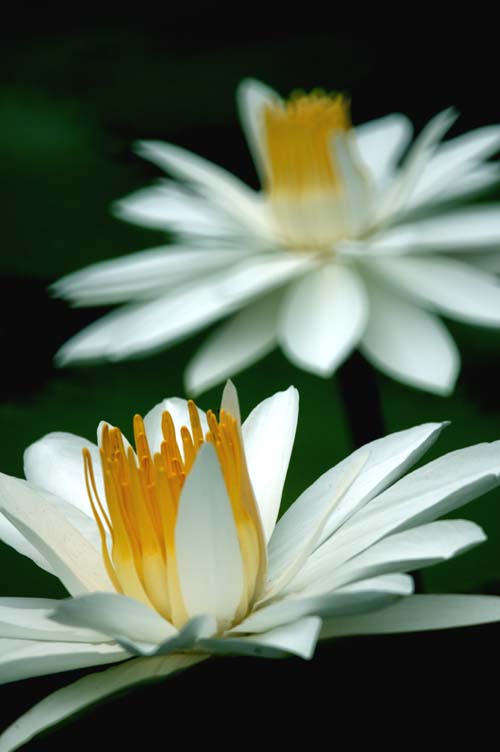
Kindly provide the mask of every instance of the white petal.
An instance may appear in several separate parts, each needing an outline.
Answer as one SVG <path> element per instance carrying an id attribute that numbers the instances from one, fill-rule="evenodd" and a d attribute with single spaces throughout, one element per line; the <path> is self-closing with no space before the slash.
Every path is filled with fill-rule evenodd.
<path id="1" fill-rule="evenodd" d="M 9 520 L 0 513 L 0 541 L 11 547 L 20 554 L 30 559 L 38 566 L 53 575 L 54 571 L 50 564 L 35 547 L 28 542 L 25 538 Z"/>
<path id="2" fill-rule="evenodd" d="M 14 638 L 22 640 L 26 640 L 77 642 L 103 642 L 103 636 L 88 629 L 67 627 L 56 624 L 49 617 L 60 601 L 53 599 L 29 598 L 0 598 L 0 638 Z"/>
<path id="3" fill-rule="evenodd" d="M 77 435 L 61 432 L 52 432 L 27 447 L 24 454 L 24 473 L 29 483 L 64 500 L 84 513 L 89 519 L 88 528 L 82 529 L 82 534 L 98 542 L 98 532 L 93 516 L 86 488 L 82 450 L 86 449 L 91 453 L 96 484 L 101 500 L 105 499 L 100 456 L 97 445 Z M 75 515 L 75 520 L 81 519 L 81 515 Z"/>
<path id="4" fill-rule="evenodd" d="M 209 444 L 204 444 L 199 451 L 193 467 L 186 479 L 181 495 L 175 531 L 175 544 L 180 585 L 185 606 L 190 616 L 206 614 L 214 615 L 217 619 L 219 626 L 231 621 L 237 610 L 243 594 L 244 582 L 243 566 L 236 526 L 225 484 L 214 448 Z"/>
<path id="5" fill-rule="evenodd" d="M 89 675 L 68 686 L 61 689 L 45 698 L 13 723 L 0 738 L 0 752 L 12 752 L 27 742 L 42 731 L 49 728 L 103 698 L 126 688 L 131 685 L 149 680 L 161 679 L 176 672 L 190 667 L 203 660 L 205 656 L 183 655 L 147 659 L 136 659 L 103 672 Z"/>
<path id="6" fill-rule="evenodd" d="M 411 138 L 413 129 L 410 120 L 402 114 L 396 113 L 363 124 L 355 128 L 355 134 L 357 145 L 362 161 L 366 164 L 377 183 L 382 183 L 392 175 Z"/>
<path id="7" fill-rule="evenodd" d="M 358 342 L 366 325 L 367 311 L 366 296 L 362 282 L 356 274 L 344 266 L 332 264 L 312 272 L 290 288 L 284 300 L 280 326 L 280 341 L 285 353 L 294 364 L 318 375 L 326 377 L 330 376 Z"/>
<path id="8" fill-rule="evenodd" d="M 187 280 L 192 280 L 219 269 L 227 269 L 228 265 L 238 263 L 245 254 L 251 252 L 252 248 L 249 243 L 237 249 L 227 248 L 221 250 L 217 248 L 192 249 L 188 246 L 164 246 L 97 263 L 72 273 L 54 283 L 50 289 L 52 294 L 70 301 L 77 306 L 89 306 L 120 303 L 136 300 L 149 300 Z"/>
<path id="9" fill-rule="evenodd" d="M 71 521 L 80 515 L 84 520 L 85 516 L 74 507 L 57 498 L 31 488 L 26 482 L 0 473 L 0 510 L 16 527 L 22 534 L 42 555 L 49 563 L 56 574 L 71 594 L 80 594 L 87 591 L 114 591 L 105 570 L 100 550 L 94 547 Z"/>
<path id="10" fill-rule="evenodd" d="M 138 354 L 153 351 L 182 338 L 233 312 L 261 294 L 278 287 L 315 265 L 317 261 L 314 254 L 284 253 L 277 254 L 262 254 L 231 267 L 225 272 L 178 287 L 154 301 L 126 306 L 110 313 L 80 332 L 63 345 L 56 355 L 58 365 L 65 365 L 70 362 L 103 358 L 117 360 Z"/>
<path id="11" fill-rule="evenodd" d="M 429 522 L 446 513 L 455 509 L 498 485 L 500 472 L 500 442 L 480 444 L 450 453 L 408 474 L 374 499 L 359 512 L 351 518 L 319 548 L 313 553 L 303 570 L 313 580 L 317 572 L 324 573 L 326 567 L 331 571 L 391 533 L 404 530 Z"/>
<path id="12" fill-rule="evenodd" d="M 239 229 L 238 224 L 219 206 L 215 205 L 205 198 L 198 196 L 175 182 L 164 180 L 151 187 L 139 190 L 113 204 L 113 213 L 120 219 L 150 228 L 180 233 L 206 236 L 221 237 L 234 235 Z"/>
<path id="13" fill-rule="evenodd" d="M 249 655 L 258 657 L 277 658 L 290 654 L 297 655 L 305 659 L 310 659 L 313 654 L 321 627 L 322 621 L 317 617 L 306 617 L 297 621 L 277 627 L 261 634 L 255 634 L 249 637 L 225 636 L 221 639 L 204 640 L 199 646 L 214 654 L 221 655 L 233 654 L 238 655 Z"/>
<path id="14" fill-rule="evenodd" d="M 202 641 L 213 636 L 217 630 L 217 625 L 215 620 L 212 616 L 204 615 L 192 617 L 177 633 L 157 645 L 153 645 L 126 638 L 120 638 L 117 640 L 121 646 L 125 648 L 132 654 L 139 657 L 167 655 L 177 652 L 184 652 L 193 649 L 203 649 Z"/>
<path id="15" fill-rule="evenodd" d="M 369 455 L 359 474 L 331 514 L 319 542 L 322 543 L 354 514 L 385 488 L 391 484 L 419 459 L 436 440 L 445 424 L 430 423 L 395 433 L 374 441 L 359 449 L 339 464 L 325 473 L 300 496 L 289 508 L 277 524 L 269 548 L 269 566 L 270 572 L 281 570 L 290 554 L 304 539 L 308 530 L 315 528 L 329 506 L 341 479 L 350 463 L 362 454 Z"/>
<path id="16" fill-rule="evenodd" d="M 208 200 L 219 205 L 237 221 L 245 225 L 256 234 L 270 235 L 270 226 L 261 198 L 253 191 L 236 177 L 219 166 L 212 163 L 191 152 L 173 144 L 162 142 L 149 141 L 137 143 L 137 154 L 155 163 L 176 177 L 189 183 Z"/>
<path id="17" fill-rule="evenodd" d="M 315 591 L 322 590 L 329 591 L 354 581 L 393 572 L 404 572 L 429 566 L 449 559 L 486 540 L 486 536 L 480 527 L 472 522 L 461 520 L 447 520 L 430 523 L 386 537 L 363 552 L 341 565 L 333 568 L 326 559 L 322 561 L 322 573 L 317 569 L 307 577 L 305 572 L 301 579 L 297 578 L 291 586 L 304 588 L 306 595 L 308 586 L 312 586 Z"/>
<path id="18" fill-rule="evenodd" d="M 147 436 L 150 448 L 153 453 L 160 451 L 162 440 L 163 442 L 162 425 L 162 414 L 166 411 L 170 412 L 175 428 L 177 441 L 181 453 L 183 453 L 183 446 L 181 434 L 181 428 L 184 426 L 190 427 L 190 423 L 188 401 L 182 398 L 173 397 L 165 399 L 150 410 L 144 418 L 144 422 Z M 206 413 L 198 408 L 198 412 L 204 435 L 209 431 L 206 417 Z"/>
<path id="19" fill-rule="evenodd" d="M 373 365 L 397 380 L 437 394 L 448 395 L 453 389 L 459 372 L 460 358 L 456 345 L 445 327 L 437 317 L 395 294 L 387 288 L 378 287 L 372 282 L 367 286 L 370 304 L 370 317 L 360 345 L 361 351 Z"/>
<path id="20" fill-rule="evenodd" d="M 497 184 L 500 180 L 500 167 L 497 162 L 482 164 L 472 168 L 457 181 L 451 181 L 441 188 L 438 193 L 428 198 L 429 202 L 446 201 L 454 201 L 488 189 Z"/>
<path id="21" fill-rule="evenodd" d="M 237 100 L 239 115 L 248 144 L 257 170 L 262 182 L 264 182 L 269 172 L 267 150 L 265 140 L 266 136 L 265 132 L 264 113 L 265 109 L 269 107 L 273 109 L 281 103 L 279 95 L 269 87 L 254 79 L 244 79 L 239 85 L 237 92 Z"/>
<path id="22" fill-rule="evenodd" d="M 337 166 L 343 189 L 344 208 L 342 212 L 351 236 L 360 236 L 364 231 L 369 229 L 373 216 L 373 202 L 374 196 L 372 182 L 366 172 L 357 153 L 356 144 L 350 133 L 339 133 L 334 136 L 331 146 L 333 157 L 333 163 Z"/>
<path id="23" fill-rule="evenodd" d="M 21 639 L 0 639 L 0 684 L 43 675 L 121 661 L 128 657 L 127 653 L 119 646 L 108 643 L 85 643 L 66 641 L 62 642 Z M 0 737 L 0 750 L 2 750 L 3 737 Z"/>
<path id="24" fill-rule="evenodd" d="M 435 310 L 458 320 L 486 326 L 500 326 L 500 283 L 496 277 L 481 269 L 454 259 L 434 256 L 432 257 L 414 257 L 385 260 L 379 259 L 375 262 L 377 270 L 389 282 L 417 301 L 429 306 Z"/>
<path id="25" fill-rule="evenodd" d="M 52 617 L 57 623 L 90 629 L 114 639 L 123 637 L 142 642 L 157 644 L 176 634 L 177 630 L 154 610 L 132 598 L 116 593 L 93 593 L 86 595 L 60 601 L 53 610 Z"/>
<path id="26" fill-rule="evenodd" d="M 457 595 L 413 595 L 374 613 L 348 617 L 340 617 L 325 621 L 321 635 L 322 638 L 338 637 L 343 635 L 396 633 L 401 632 L 413 632 L 475 625 L 500 621 L 500 598 L 495 596 Z"/>
<path id="27" fill-rule="evenodd" d="M 299 398 L 297 390 L 292 386 L 287 391 L 279 392 L 266 399 L 254 408 L 242 426 L 243 439 L 248 468 L 253 488 L 259 509 L 266 540 L 270 538 L 276 523 L 284 484 L 294 441 L 298 417 L 298 408 Z"/>
<path id="28" fill-rule="evenodd" d="M 190 362 L 185 373 L 186 392 L 197 395 L 246 368 L 263 357 L 275 347 L 277 342 L 277 323 L 279 308 L 282 297 L 280 293 L 273 293 L 250 304 L 207 338 Z"/>
<path id="29" fill-rule="evenodd" d="M 463 175 L 471 166 L 495 153 L 500 147 L 500 126 L 494 125 L 477 129 L 441 144 L 436 153 L 428 163 L 416 185 L 408 203 L 412 206 L 417 206 L 436 196 L 450 185 L 460 183 Z"/>
<path id="30" fill-rule="evenodd" d="M 308 615 L 316 615 L 322 618 L 338 614 L 362 613 L 380 608 L 401 596 L 410 594 L 413 589 L 412 579 L 404 574 L 391 574 L 369 579 L 350 584 L 333 592 L 302 596 L 289 596 L 265 606 L 253 613 L 232 630 L 235 633 L 245 633 L 264 632 L 277 626 L 298 620 Z"/>

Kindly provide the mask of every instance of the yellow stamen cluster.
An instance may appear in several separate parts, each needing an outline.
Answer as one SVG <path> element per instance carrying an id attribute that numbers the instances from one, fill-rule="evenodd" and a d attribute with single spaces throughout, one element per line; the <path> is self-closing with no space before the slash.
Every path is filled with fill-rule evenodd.
<path id="1" fill-rule="evenodd" d="M 266 550 L 259 515 L 248 475 L 238 421 L 225 411 L 221 411 L 219 422 L 211 411 L 207 415 L 209 432 L 204 436 L 197 407 L 189 401 L 190 428 L 183 426 L 181 430 L 182 452 L 177 441 L 175 427 L 170 413 L 166 411 L 162 416 L 163 439 L 159 452 L 151 454 L 142 418 L 137 414 L 134 419 L 135 451 L 124 439 L 120 430 L 105 425 L 102 431 L 100 452 L 107 506 L 107 511 L 98 494 L 90 452 L 83 449 L 86 485 L 91 506 L 101 537 L 103 559 L 110 579 L 117 591 L 137 599 L 154 608 L 178 628 L 188 619 L 179 582 L 175 545 L 175 524 L 184 481 L 192 467 L 199 449 L 206 440 L 215 447 L 230 500 L 238 534 L 245 575 L 245 589 L 235 619 L 242 618 L 254 601 L 262 585 L 266 566 Z"/>
<path id="2" fill-rule="evenodd" d="M 284 105 L 266 106 L 264 116 L 268 162 L 268 192 L 298 196 L 312 190 L 337 190 L 340 183 L 331 154 L 331 146 L 332 136 L 336 133 L 348 131 L 351 126 L 348 100 L 342 95 L 328 96 L 318 90 L 309 95 L 295 95 Z"/>

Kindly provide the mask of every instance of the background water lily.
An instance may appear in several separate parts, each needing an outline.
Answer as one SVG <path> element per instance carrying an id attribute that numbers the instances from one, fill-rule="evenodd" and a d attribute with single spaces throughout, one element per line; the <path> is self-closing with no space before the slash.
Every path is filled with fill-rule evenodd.
<path id="1" fill-rule="evenodd" d="M 404 475 L 440 434 L 443 424 L 425 424 L 372 442 L 324 474 L 276 522 L 297 421 L 298 395 L 293 387 L 260 403 L 240 427 L 237 393 L 229 383 L 224 393 L 219 419 L 178 398 L 163 401 L 135 423 L 135 451 L 117 429 L 100 424 L 97 445 L 71 434 L 51 433 L 26 449 L 24 481 L 3 474 L 0 479 L 1 538 L 61 580 L 72 597 L 64 600 L 0 598 L 0 661 L 2 682 L 79 667 L 119 662 L 110 670 L 87 677 L 43 700 L 0 737 L 0 751 L 12 750 L 43 729 L 103 697 L 140 681 L 170 675 L 215 653 L 279 657 L 290 653 L 310 658 L 320 637 L 442 628 L 500 620 L 500 599 L 486 596 L 412 596 L 413 581 L 405 572 L 451 558 L 486 539 L 479 525 L 463 520 L 435 521 L 437 517 L 500 484 L 500 442 L 473 446 L 447 455 Z"/>
<path id="2" fill-rule="evenodd" d="M 485 268 L 484 255 L 496 257 L 500 240 L 500 211 L 495 204 L 450 209 L 450 202 L 465 198 L 498 182 L 498 165 L 484 161 L 500 147 L 500 126 L 487 126 L 447 141 L 441 141 L 458 115 L 451 108 L 435 116 L 411 144 L 412 126 L 407 117 L 395 113 L 352 129 L 346 97 L 318 92 L 294 95 L 287 103 L 259 81 L 246 80 L 238 91 L 240 116 L 263 188 L 254 192 L 227 171 L 171 143 L 140 142 L 138 153 L 166 170 L 172 178 L 133 194 L 116 205 L 117 216 L 148 227 L 174 231 L 176 243 L 92 266 L 63 278 L 53 286 L 53 292 L 79 306 L 126 303 L 69 340 L 57 354 L 59 364 L 107 359 L 117 360 L 154 351 L 233 313 L 232 318 L 209 336 L 186 370 L 186 387 L 192 394 L 202 391 L 254 362 L 279 344 L 292 363 L 321 376 L 330 376 L 356 346 L 373 365 L 405 383 L 440 394 L 449 394 L 458 376 L 460 358 L 455 343 L 437 314 L 486 327 L 500 327 L 500 288 L 495 277 Z"/>

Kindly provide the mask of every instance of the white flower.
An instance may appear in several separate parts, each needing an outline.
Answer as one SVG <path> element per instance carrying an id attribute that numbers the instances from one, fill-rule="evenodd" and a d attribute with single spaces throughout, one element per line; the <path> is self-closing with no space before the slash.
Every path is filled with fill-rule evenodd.
<path id="1" fill-rule="evenodd" d="M 459 369 L 459 353 L 450 335 L 436 314 L 488 327 L 500 327 L 500 289 L 496 278 L 484 267 L 483 250 L 499 259 L 500 209 L 497 205 L 480 205 L 450 210 L 450 203 L 494 184 L 500 176 L 498 164 L 483 161 L 500 147 L 500 126 L 485 127 L 440 143 L 456 116 L 452 109 L 435 116 L 409 148 L 412 126 L 406 117 L 396 113 L 351 129 L 346 99 L 317 93 L 294 97 L 287 103 L 262 83 L 244 80 L 239 91 L 240 115 L 264 189 L 257 193 L 221 168 L 177 146 L 159 142 L 139 143 L 138 152 L 174 176 L 117 203 L 117 216 L 146 226 L 173 231 L 178 237 L 176 244 L 93 265 L 55 283 L 53 292 L 79 306 L 126 303 L 69 340 L 57 354 L 58 363 L 103 359 L 117 360 L 159 349 L 232 313 L 234 317 L 211 335 L 187 368 L 187 391 L 198 393 L 250 365 L 279 344 L 292 363 L 321 376 L 329 376 L 356 346 L 375 366 L 403 382 L 444 395 L 452 391 Z"/>
<path id="2" fill-rule="evenodd" d="M 0 752 L 14 749 L 40 731 L 103 696 L 145 679 L 166 675 L 196 663 L 211 654 L 229 653 L 275 657 L 291 653 L 310 659 L 319 636 L 432 629 L 500 620 L 500 598 L 476 596 L 412 596 L 412 579 L 404 572 L 448 559 L 486 539 L 477 524 L 462 520 L 433 521 L 438 517 L 499 484 L 500 442 L 479 445 L 451 453 L 403 477 L 439 434 L 444 424 L 426 424 L 374 441 L 325 473 L 276 521 L 297 423 L 298 395 L 293 387 L 259 403 L 240 428 L 238 401 L 234 386 L 227 384 L 219 420 L 180 399 L 167 399 L 134 421 L 135 451 L 117 428 L 99 425 L 97 446 L 73 434 L 51 433 L 28 448 L 25 454 L 26 481 L 0 475 L 0 535 L 3 540 L 59 578 L 70 593 L 70 599 L 0 598 L 0 681 L 4 683 L 31 676 L 120 661 L 117 667 L 85 678 L 49 696 L 10 727 L 0 739 Z"/>

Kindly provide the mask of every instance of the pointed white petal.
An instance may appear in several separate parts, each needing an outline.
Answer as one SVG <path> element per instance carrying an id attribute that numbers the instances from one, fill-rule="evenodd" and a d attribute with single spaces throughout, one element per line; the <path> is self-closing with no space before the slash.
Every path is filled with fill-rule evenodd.
<path id="1" fill-rule="evenodd" d="M 121 303 L 136 300 L 149 300 L 186 281 L 195 279 L 238 262 L 253 249 L 250 243 L 236 249 L 230 248 L 219 249 L 215 248 L 192 249 L 187 245 L 164 246 L 97 263 L 70 274 L 54 283 L 50 289 L 52 294 L 70 301 L 77 306 L 88 306 Z"/>
<path id="2" fill-rule="evenodd" d="M 352 139 L 352 134 L 339 133 L 334 137 L 331 147 L 333 154 L 333 163 L 337 165 L 339 175 L 343 188 L 343 198 L 345 202 L 343 212 L 350 235 L 359 236 L 370 226 L 373 216 L 373 201 L 374 197 L 372 183 L 363 166 L 357 152 L 355 143 Z"/>
<path id="3" fill-rule="evenodd" d="M 481 164 L 468 170 L 468 172 L 461 176 L 460 180 L 448 182 L 435 194 L 426 199 L 426 202 L 449 201 L 453 201 L 471 196 L 473 194 L 485 191 L 495 185 L 500 181 L 500 167 L 496 161 L 495 163 L 489 163 Z"/>
<path id="4" fill-rule="evenodd" d="M 395 294 L 387 288 L 379 287 L 371 282 L 367 286 L 370 304 L 370 317 L 360 345 L 361 351 L 373 365 L 397 380 L 437 394 L 446 395 L 453 390 L 459 371 L 460 357 L 455 344 L 445 327 L 437 317 Z"/>
<path id="5" fill-rule="evenodd" d="M 367 634 L 384 634 L 453 628 L 500 621 L 500 598 L 494 596 L 466 595 L 413 595 L 374 613 L 325 620 L 321 635 L 321 639 L 346 635 Z"/>
<path id="6" fill-rule="evenodd" d="M 231 380 L 227 380 L 224 386 L 221 400 L 220 411 L 225 411 L 235 419 L 241 428 L 241 412 L 237 390 L 234 384 Z"/>
<path id="7" fill-rule="evenodd" d="M 147 659 L 136 659 L 103 672 L 89 675 L 68 686 L 61 689 L 45 698 L 13 723 L 0 738 L 0 752 L 13 752 L 42 731 L 47 729 L 105 697 L 138 683 L 160 679 L 190 667 L 203 660 L 205 656 L 185 655 L 175 655 L 166 657 Z"/>
<path id="8" fill-rule="evenodd" d="M 270 539 L 278 515 L 282 492 L 293 446 L 298 418 L 298 392 L 293 386 L 287 390 L 277 393 L 257 405 L 244 422 L 242 429 L 245 452 L 250 477 L 260 513 L 266 540 Z"/>
<path id="9" fill-rule="evenodd" d="M 486 537 L 481 528 L 474 523 L 464 520 L 447 520 L 430 523 L 386 537 L 363 552 L 341 565 L 332 567 L 326 557 L 322 561 L 321 571 L 317 569 L 304 573 L 290 584 L 290 589 L 303 589 L 306 596 L 309 585 L 316 589 L 329 591 L 354 581 L 393 572 L 404 572 L 421 568 L 447 560 L 485 541 Z"/>
<path id="10" fill-rule="evenodd" d="M 402 114 L 396 113 L 371 121 L 356 127 L 355 132 L 357 146 L 362 160 L 366 165 L 378 184 L 382 183 L 392 175 L 411 138 L 413 129 L 410 120 Z"/>
<path id="11" fill-rule="evenodd" d="M 128 657 L 127 653 L 119 646 L 104 642 L 98 643 L 89 643 L 66 641 L 52 641 L 0 638 L 0 684 L 43 675 L 121 661 Z M 0 736 L 0 751 L 2 739 Z"/>
<path id="12" fill-rule="evenodd" d="M 315 615 L 323 618 L 337 614 L 341 615 L 366 612 L 380 608 L 401 596 L 410 594 L 413 590 L 413 582 L 410 576 L 400 574 L 390 574 L 357 582 L 328 593 L 316 593 L 303 596 L 291 595 L 262 607 L 251 614 L 231 632 L 236 633 L 245 633 L 264 632 L 277 626 L 295 621 L 309 615 Z"/>
<path id="13" fill-rule="evenodd" d="M 112 212 L 120 219 L 150 228 L 194 235 L 221 237 L 235 234 L 239 228 L 237 223 L 219 206 L 214 205 L 210 200 L 196 195 L 181 185 L 171 181 L 164 180 L 151 187 L 142 189 L 114 203 Z"/>
<path id="14" fill-rule="evenodd" d="M 162 425 L 162 414 L 166 411 L 170 413 L 175 427 L 177 440 L 181 453 L 183 453 L 183 446 L 181 434 L 181 428 L 184 426 L 190 427 L 190 422 L 188 404 L 186 399 L 174 397 L 165 399 L 150 410 L 144 418 L 144 422 L 147 436 L 150 448 L 153 453 L 160 451 L 162 440 L 163 442 Z M 200 420 L 204 434 L 208 432 L 208 426 L 205 411 L 198 409 Z"/>
<path id="15" fill-rule="evenodd" d="M 277 254 L 262 254 L 231 267 L 225 272 L 178 287 L 154 301 L 126 306 L 110 313 L 80 332 L 63 345 L 56 355 L 58 365 L 65 365 L 69 362 L 102 359 L 118 360 L 141 353 L 154 351 L 184 337 L 237 310 L 256 297 L 282 285 L 317 264 L 315 254 L 283 253 Z"/>
<path id="16" fill-rule="evenodd" d="M 0 638 L 10 638 L 46 641 L 51 640 L 69 642 L 103 642 L 103 636 L 87 629 L 69 627 L 56 624 L 48 617 L 61 601 L 53 599 L 29 598 L 0 598 Z"/>
<path id="17" fill-rule="evenodd" d="M 187 150 L 173 144 L 162 142 L 149 141 L 137 143 L 137 154 L 155 163 L 176 177 L 187 182 L 208 200 L 220 206 L 234 219 L 258 234 L 270 235 L 270 228 L 268 218 L 259 195 L 253 191 L 236 177 L 220 167 Z"/>
<path id="18" fill-rule="evenodd" d="M 307 660 L 312 657 L 321 627 L 321 619 L 317 617 L 306 617 L 297 621 L 277 627 L 261 634 L 255 634 L 249 637 L 241 637 L 228 635 L 220 639 L 204 640 L 199 646 L 216 655 L 249 655 L 259 657 L 277 658 L 292 654 L 297 655 Z"/>
<path id="19" fill-rule="evenodd" d="M 470 264 L 454 259 L 435 256 L 431 257 L 412 257 L 387 260 L 378 259 L 375 263 L 378 273 L 382 274 L 386 280 L 416 300 L 454 319 L 485 326 L 500 326 L 500 282 L 495 276 Z"/>
<path id="20" fill-rule="evenodd" d="M 210 614 L 216 617 L 220 626 L 234 617 L 242 597 L 244 585 L 243 565 L 236 526 L 225 484 L 214 448 L 209 444 L 204 444 L 199 451 L 193 467 L 186 479 L 181 495 L 175 532 L 175 544 L 180 585 L 185 606 L 190 616 Z"/>
<path id="21" fill-rule="evenodd" d="M 351 518 L 319 548 L 313 553 L 303 570 L 313 581 L 317 572 L 324 574 L 326 566 L 330 572 L 390 534 L 429 522 L 496 487 L 500 481 L 500 442 L 480 444 L 449 453 L 407 475 L 378 496 Z"/>
<path id="22" fill-rule="evenodd" d="M 212 616 L 204 615 L 192 617 L 177 633 L 157 645 L 153 645 L 126 638 L 120 638 L 117 640 L 121 646 L 128 650 L 131 654 L 139 657 L 167 655 L 177 652 L 183 652 L 196 648 L 204 649 L 202 642 L 205 639 L 210 638 L 217 632 L 217 625 L 215 620 Z"/>
<path id="23" fill-rule="evenodd" d="M 344 266 L 332 264 L 312 272 L 290 288 L 284 300 L 279 335 L 281 344 L 285 353 L 296 365 L 321 376 L 330 376 L 358 342 L 365 328 L 368 311 L 363 283 L 356 273 Z"/>
<path id="24" fill-rule="evenodd" d="M 20 554 L 32 560 L 38 566 L 51 574 L 54 574 L 54 570 L 48 562 L 34 546 L 30 544 L 11 522 L 7 518 L 3 516 L 0 508 L 0 541 L 11 547 Z"/>
<path id="25" fill-rule="evenodd" d="M 87 628 L 101 633 L 113 639 L 123 637 L 142 642 L 157 644 L 176 634 L 177 630 L 157 612 L 151 608 L 127 596 L 116 593 L 94 593 L 82 596 L 59 601 L 53 610 L 51 618 L 57 623 L 71 626 Z"/>
<path id="26" fill-rule="evenodd" d="M 82 517 L 81 526 L 85 525 L 86 516 L 73 506 L 43 492 L 32 489 L 26 481 L 0 474 L 0 510 L 18 530 L 42 555 L 71 594 L 79 594 L 89 591 L 114 591 L 107 575 L 99 548 L 94 547 L 72 522 L 78 516 Z"/>
<path id="27" fill-rule="evenodd" d="M 245 136 L 261 181 L 264 182 L 269 171 L 267 166 L 268 160 L 266 142 L 264 115 L 265 110 L 268 106 L 273 109 L 281 103 L 279 95 L 269 87 L 254 79 L 244 79 L 239 85 L 237 92 L 237 101 L 239 114 Z"/>
<path id="28" fill-rule="evenodd" d="M 190 362 L 185 373 L 186 392 L 197 395 L 244 369 L 263 357 L 275 347 L 277 342 L 277 318 L 282 297 L 279 292 L 275 292 L 248 305 L 228 322 L 224 324 L 208 337 Z"/>

